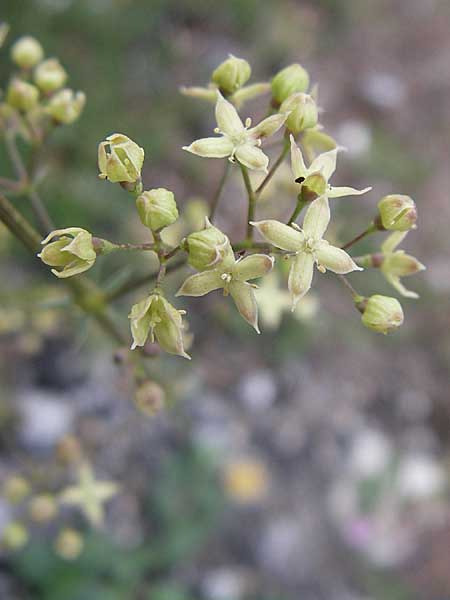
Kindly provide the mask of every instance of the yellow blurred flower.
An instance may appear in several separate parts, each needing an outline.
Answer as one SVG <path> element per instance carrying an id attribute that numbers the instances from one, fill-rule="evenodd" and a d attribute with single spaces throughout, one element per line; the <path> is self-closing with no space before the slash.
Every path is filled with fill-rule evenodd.
<path id="1" fill-rule="evenodd" d="M 269 483 L 269 474 L 265 465 L 259 460 L 248 458 L 242 458 L 229 463 L 225 468 L 223 479 L 225 489 L 228 495 L 234 500 L 241 503 L 250 503 L 258 501 L 266 494 Z"/>

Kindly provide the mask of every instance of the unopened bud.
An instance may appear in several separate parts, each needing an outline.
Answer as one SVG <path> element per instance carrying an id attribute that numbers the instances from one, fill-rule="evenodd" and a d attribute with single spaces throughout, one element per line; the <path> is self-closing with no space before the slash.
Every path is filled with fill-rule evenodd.
<path id="1" fill-rule="evenodd" d="M 27 112 L 36 107 L 39 101 L 39 92 L 38 88 L 31 84 L 19 79 L 13 79 L 8 86 L 7 95 L 7 101 L 9 105 L 23 112 Z"/>
<path id="2" fill-rule="evenodd" d="M 122 134 L 116 133 L 106 138 L 106 141 L 100 143 L 98 150 L 98 164 L 100 172 L 99 177 L 102 179 L 107 179 L 112 182 L 125 182 L 134 183 L 140 179 L 142 166 L 144 161 L 144 149 L 129 138 Z"/>
<path id="3" fill-rule="evenodd" d="M 36 496 L 31 500 L 29 510 L 31 519 L 38 523 L 48 522 L 56 516 L 57 512 L 57 504 L 53 496 L 49 494 L 41 494 Z"/>
<path id="4" fill-rule="evenodd" d="M 392 332 L 402 325 L 404 318 L 403 311 L 400 303 L 395 298 L 379 295 L 373 295 L 366 300 L 361 319 L 362 323 L 368 328 L 381 333 L 386 334 Z"/>
<path id="5" fill-rule="evenodd" d="M 198 271 L 202 271 L 213 268 L 224 261 L 234 260 L 234 256 L 231 245 L 227 236 L 217 228 L 212 225 L 206 217 L 206 224 L 203 230 L 190 234 L 185 241 L 185 247 L 189 255 L 188 259 L 188 263 Z"/>
<path id="6" fill-rule="evenodd" d="M 320 171 L 307 176 L 305 180 L 302 185 L 301 192 L 301 196 L 302 200 L 307 202 L 311 202 L 324 194 L 327 188 L 327 181 Z"/>
<path id="7" fill-rule="evenodd" d="M 76 530 L 69 528 L 65 528 L 58 534 L 54 545 L 56 553 L 62 558 L 66 560 L 76 560 L 82 551 L 84 546 L 84 541 L 82 536 Z"/>
<path id="8" fill-rule="evenodd" d="M 77 462 L 81 460 L 82 456 L 82 451 L 80 443 L 78 439 L 73 435 L 67 434 L 58 442 L 56 450 L 58 459 L 63 462 L 68 464 Z"/>
<path id="9" fill-rule="evenodd" d="M 11 48 L 11 58 L 18 66 L 24 69 L 29 69 L 33 67 L 42 60 L 44 53 L 41 44 L 34 38 L 30 36 L 25 36 L 18 39 Z"/>
<path id="10" fill-rule="evenodd" d="M 174 195 L 172 192 L 164 188 L 159 188 L 143 192 L 136 200 L 136 206 L 141 222 L 147 227 L 153 231 L 157 231 L 172 224 L 177 220 L 179 215 Z"/>
<path id="11" fill-rule="evenodd" d="M 244 85 L 250 77 L 251 73 L 251 69 L 250 65 L 246 60 L 230 55 L 228 59 L 221 63 L 214 71 L 212 75 L 212 80 L 224 94 L 232 94 Z"/>
<path id="12" fill-rule="evenodd" d="M 135 403 L 138 409 L 143 413 L 149 416 L 153 416 L 160 412 L 163 408 L 165 403 L 165 394 L 163 389 L 160 385 L 153 381 L 146 381 L 137 388 L 135 395 Z"/>
<path id="13" fill-rule="evenodd" d="M 314 100 L 310 95 L 302 93 L 296 93 L 287 98 L 282 104 L 280 108 L 280 112 L 289 113 L 286 123 L 287 128 L 294 134 L 298 134 L 306 129 L 316 126 L 318 121 L 318 111 L 317 106 Z"/>
<path id="14" fill-rule="evenodd" d="M 279 71 L 272 80 L 271 85 L 273 99 L 279 104 L 283 103 L 290 95 L 300 92 L 306 92 L 309 85 L 309 73 L 299 64 L 293 64 Z"/>
<path id="15" fill-rule="evenodd" d="M 67 79 L 67 74 L 65 70 L 57 59 L 51 58 L 44 61 L 37 66 L 34 73 L 34 80 L 37 86 L 45 93 L 50 93 L 62 88 Z"/>
<path id="16" fill-rule="evenodd" d="M 53 267 L 59 267 L 61 270 L 52 269 L 52 273 L 59 278 L 66 278 L 83 272 L 89 269 L 94 265 L 97 255 L 93 243 L 91 234 L 82 228 L 74 227 L 52 231 L 42 242 L 44 246 L 42 252 L 37 256 L 46 264 Z M 57 241 L 51 241 L 57 237 Z"/>
<path id="17" fill-rule="evenodd" d="M 20 549 L 27 544 L 29 537 L 28 531 L 24 525 L 21 522 L 15 521 L 10 523 L 4 528 L 2 538 L 1 540 L 4 546 L 9 550 L 15 551 Z"/>
<path id="18" fill-rule="evenodd" d="M 378 206 L 382 228 L 389 230 L 406 231 L 416 227 L 417 214 L 415 202 L 409 196 L 396 194 L 386 196 L 379 201 Z"/>
<path id="19" fill-rule="evenodd" d="M 66 88 L 56 93 L 50 100 L 47 109 L 48 112 L 54 121 L 61 124 L 71 124 L 77 120 L 81 114 L 86 102 L 86 95 L 82 92 L 75 92 L 72 90 Z"/>
<path id="20" fill-rule="evenodd" d="M 30 486 L 27 480 L 20 476 L 11 476 L 3 483 L 2 493 L 7 501 L 12 504 L 18 504 L 25 498 L 29 495 L 30 491 Z"/>

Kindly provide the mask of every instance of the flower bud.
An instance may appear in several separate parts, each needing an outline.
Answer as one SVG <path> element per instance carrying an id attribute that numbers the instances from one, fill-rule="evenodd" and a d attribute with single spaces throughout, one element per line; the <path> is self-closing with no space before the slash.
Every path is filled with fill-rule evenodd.
<path id="1" fill-rule="evenodd" d="M 159 188 L 143 192 L 137 199 L 136 204 L 137 210 L 142 223 L 147 227 L 153 231 L 157 231 L 172 224 L 177 220 L 179 215 L 174 195 L 172 192 L 164 188 Z"/>
<path id="2" fill-rule="evenodd" d="M 189 254 L 188 263 L 198 271 L 202 271 L 213 268 L 224 261 L 234 260 L 234 256 L 231 245 L 227 236 L 217 228 L 212 225 L 206 217 L 205 219 L 205 228 L 201 231 L 192 233 L 186 238 L 185 243 L 186 250 Z"/>
<path id="3" fill-rule="evenodd" d="M 153 416 L 160 412 L 163 408 L 165 403 L 165 394 L 163 389 L 160 385 L 153 381 L 146 381 L 137 388 L 135 395 L 135 403 L 138 409 L 143 413 L 149 416 Z"/>
<path id="4" fill-rule="evenodd" d="M 409 196 L 396 194 L 386 196 L 379 201 L 378 206 L 382 228 L 389 230 L 406 231 L 416 227 L 417 214 L 415 202 Z"/>
<path id="5" fill-rule="evenodd" d="M 373 295 L 367 299 L 364 303 L 363 313 L 361 319 L 362 323 L 368 328 L 381 333 L 386 334 L 396 329 L 402 325 L 404 318 L 403 311 L 400 303 L 395 298 L 379 295 Z"/>
<path id="6" fill-rule="evenodd" d="M 80 443 L 78 439 L 74 435 L 68 434 L 60 439 L 57 445 L 56 451 L 58 460 L 64 463 L 70 464 L 75 463 L 80 461 L 82 457 L 82 451 Z"/>
<path id="7" fill-rule="evenodd" d="M 39 90 L 33 85 L 19 79 L 13 79 L 8 86 L 7 95 L 7 101 L 9 105 L 21 111 L 27 112 L 34 108 L 39 103 Z"/>
<path id="8" fill-rule="evenodd" d="M 286 123 L 287 128 L 294 134 L 298 134 L 306 129 L 316 126 L 318 121 L 318 111 L 317 106 L 314 100 L 310 95 L 302 93 L 297 93 L 292 95 L 283 102 L 280 108 L 280 112 L 289 113 Z"/>
<path id="9" fill-rule="evenodd" d="M 290 95 L 300 92 L 306 92 L 309 85 L 309 73 L 299 64 L 292 64 L 278 72 L 272 80 L 271 85 L 273 99 L 279 104 L 283 103 Z"/>
<path id="10" fill-rule="evenodd" d="M 97 255 L 94 248 L 91 234 L 82 228 L 74 227 L 57 230 L 50 233 L 41 243 L 46 246 L 38 256 L 44 263 L 50 266 L 63 268 L 60 270 L 52 269 L 52 273 L 59 278 L 66 278 L 83 272 L 91 268 L 95 262 Z M 56 241 L 50 241 L 56 237 L 60 238 Z"/>
<path id="11" fill-rule="evenodd" d="M 71 124 L 77 120 L 81 114 L 86 102 L 86 95 L 82 92 L 75 92 L 72 90 L 66 88 L 56 93 L 50 100 L 47 109 L 47 111 L 56 123 L 63 124 Z"/>
<path id="12" fill-rule="evenodd" d="M 385 274 L 390 274 L 397 277 L 403 277 L 417 273 L 425 269 L 425 266 L 413 256 L 407 254 L 403 251 L 398 251 L 387 255 L 382 262 L 381 269 Z"/>
<path id="13" fill-rule="evenodd" d="M 37 66 L 34 73 L 34 80 L 37 86 L 45 93 L 50 93 L 62 88 L 67 79 L 67 74 L 65 70 L 57 59 L 51 58 L 44 61 Z"/>
<path id="14" fill-rule="evenodd" d="M 27 543 L 29 538 L 28 531 L 22 523 L 18 521 L 14 521 L 9 523 L 4 529 L 1 541 L 8 550 L 19 550 L 24 547 Z"/>
<path id="15" fill-rule="evenodd" d="M 44 53 L 41 44 L 34 38 L 30 36 L 25 36 L 18 39 L 11 48 L 11 58 L 18 66 L 24 69 L 29 69 L 33 67 L 42 60 Z"/>
<path id="16" fill-rule="evenodd" d="M 31 501 L 29 510 L 31 519 L 38 523 L 44 523 L 49 521 L 56 516 L 58 508 L 54 497 L 49 494 L 41 494 L 34 497 Z"/>
<path id="17" fill-rule="evenodd" d="M 212 80 L 224 94 L 232 94 L 246 83 L 250 77 L 251 73 L 251 68 L 249 64 L 246 60 L 230 55 L 228 59 L 221 63 L 214 71 L 212 75 Z"/>
<path id="18" fill-rule="evenodd" d="M 63 528 L 56 538 L 54 547 L 57 554 L 62 558 L 66 560 L 75 560 L 82 552 L 84 545 L 83 537 L 75 530 L 70 528 Z"/>
<path id="19" fill-rule="evenodd" d="M 116 133 L 106 138 L 106 141 L 100 143 L 98 150 L 98 163 L 101 179 L 107 179 L 112 182 L 125 182 L 134 183 L 140 179 L 142 166 L 144 161 L 144 150 L 129 138 L 122 134 Z"/>
<path id="20" fill-rule="evenodd" d="M 185 358 L 190 359 L 189 355 L 184 351 L 182 331 L 183 327 L 182 320 L 182 315 L 185 313 L 176 309 L 157 291 L 132 307 L 129 317 L 131 324 L 131 330 L 133 338 L 133 343 L 130 349 L 134 349 L 138 346 L 144 346 L 149 336 L 152 343 L 156 340 L 164 351 L 169 353 L 179 355 Z"/>
<path id="21" fill-rule="evenodd" d="M 25 497 L 29 495 L 30 491 L 30 486 L 26 479 L 20 476 L 11 476 L 3 483 L 2 493 L 7 501 L 12 504 L 17 504 L 21 502 Z"/>

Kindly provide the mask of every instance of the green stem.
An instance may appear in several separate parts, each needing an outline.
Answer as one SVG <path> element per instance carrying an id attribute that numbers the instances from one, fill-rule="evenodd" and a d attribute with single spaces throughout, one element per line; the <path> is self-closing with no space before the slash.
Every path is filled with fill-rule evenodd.
<path id="1" fill-rule="evenodd" d="M 337 274 L 337 276 L 342 282 L 349 291 L 354 299 L 356 299 L 360 297 L 360 296 L 345 276 L 346 275 Z"/>
<path id="2" fill-rule="evenodd" d="M 296 205 L 292 213 L 287 222 L 287 224 L 294 223 L 307 203 L 308 202 L 302 199 L 301 198 L 299 194 Z"/>
<path id="3" fill-rule="evenodd" d="M 243 177 L 245 187 L 247 192 L 248 198 L 247 230 L 247 240 L 253 240 L 253 228 L 250 222 L 254 220 L 255 208 L 256 200 L 256 196 L 251 183 L 247 167 L 239 163 Z"/>
<path id="4" fill-rule="evenodd" d="M 377 231 L 378 229 L 375 224 L 371 224 L 368 228 L 351 240 L 342 246 L 341 245 L 341 249 L 345 250 L 349 248 L 367 236 Z"/>
<path id="5" fill-rule="evenodd" d="M 218 186 L 211 202 L 211 206 L 209 219 L 212 222 L 215 216 L 216 211 L 224 189 L 230 170 L 231 164 L 229 160 L 227 160 L 225 166 L 223 174 L 219 182 Z"/>
<path id="6" fill-rule="evenodd" d="M 64 283 L 71 289 L 74 300 L 79 307 L 85 312 L 91 315 L 103 329 L 106 332 L 116 341 L 121 344 L 128 344 L 128 339 L 116 325 L 116 321 L 106 306 L 106 299 L 104 294 L 91 280 L 84 276 L 79 276 L 76 278 L 64 280 Z M 35 255 L 40 248 L 41 235 L 15 208 L 4 195 L 0 193 L 0 219 L 12 233 L 16 237 Z"/>
<path id="7" fill-rule="evenodd" d="M 281 152 L 269 171 L 266 176 L 258 187 L 255 192 L 256 197 L 260 197 L 259 196 L 270 181 L 284 160 L 289 150 L 290 146 L 289 140 L 290 139 L 286 138 Z"/>

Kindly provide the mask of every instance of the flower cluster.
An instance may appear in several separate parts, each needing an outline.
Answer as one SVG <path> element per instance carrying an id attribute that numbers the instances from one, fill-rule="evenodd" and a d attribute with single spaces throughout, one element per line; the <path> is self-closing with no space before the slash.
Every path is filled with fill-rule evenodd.
<path id="1" fill-rule="evenodd" d="M 32 36 L 25 36 L 18 39 L 12 46 L 10 52 L 11 59 L 15 68 L 7 85 L 4 96 L 4 101 L 0 103 L 0 130 L 12 131 L 21 136 L 27 141 L 41 141 L 53 126 L 72 124 L 79 118 L 83 110 L 86 100 L 85 94 L 81 91 L 76 92 L 69 88 L 65 87 L 68 79 L 68 74 L 57 58 L 45 58 L 43 46 Z M 4 25 L 0 37 L 2 42 L 6 36 L 7 30 Z"/>
<path id="2" fill-rule="evenodd" d="M 154 342 L 166 352 L 190 358 L 186 351 L 189 344 L 184 317 L 185 313 L 170 302 L 165 277 L 172 270 L 191 266 L 196 272 L 186 277 L 175 296 L 198 297 L 218 290 L 232 299 L 241 317 L 259 333 L 256 283 L 273 271 L 272 283 L 282 281 L 283 262 L 289 263 L 288 287 L 292 311 L 296 310 L 313 284 L 314 271 L 335 273 L 350 291 L 354 305 L 361 313 L 361 322 L 371 330 L 388 334 L 403 323 L 403 310 L 397 299 L 377 294 L 367 297 L 356 291 L 345 275 L 370 268 L 378 268 L 390 284 L 404 297 L 416 298 L 417 294 L 405 288 L 400 279 L 425 268 L 418 260 L 397 248 L 409 230 L 416 229 L 417 213 L 414 201 L 407 195 L 391 194 L 379 200 L 377 213 L 364 231 L 345 244 L 339 244 L 328 231 L 335 204 L 334 199 L 366 194 L 371 188 L 358 189 L 348 186 L 335 186 L 331 182 L 341 148 L 322 127 L 316 86 L 311 86 L 310 75 L 301 64 L 293 64 L 279 71 L 270 81 L 251 83 L 251 66 L 246 60 L 231 55 L 212 72 L 210 82 L 204 87 L 186 87 L 181 90 L 187 96 L 207 100 L 215 105 L 216 135 L 195 140 L 182 149 L 201 158 L 224 160 L 225 170 L 203 228 L 197 231 L 187 231 L 173 191 L 161 187 L 145 188 L 142 175 L 145 155 L 143 147 L 121 132 L 108 135 L 98 148 L 99 178 L 119 185 L 133 198 L 140 221 L 148 232 L 148 241 L 140 244 L 110 242 L 78 227 L 57 228 L 45 237 L 39 257 L 59 279 L 77 276 L 92 268 L 99 257 L 120 250 L 151 251 L 157 259 L 158 271 L 148 277 L 149 290 L 132 305 L 129 317 L 133 341 L 131 347 L 152 353 Z M 41 45 L 32 37 L 18 39 L 11 49 L 11 57 L 17 68 L 8 85 L 4 101 L 0 106 L 0 125 L 30 128 L 34 135 L 50 124 L 71 123 L 80 115 L 85 100 L 84 95 L 64 88 L 68 74 L 56 58 L 45 58 Z M 242 178 L 242 189 L 246 197 L 247 211 L 243 218 L 247 236 L 235 242 L 215 224 L 215 211 L 230 172 Z M 350 249 L 365 237 L 383 231 L 391 232 L 378 251 L 360 256 L 351 256 Z M 253 125 L 250 117 L 240 114 L 241 107 L 251 99 L 268 94 L 267 114 Z M 283 213 L 272 183 L 281 177 L 292 204 L 288 217 Z M 169 243 L 173 238 L 167 233 L 172 226 L 180 226 L 184 236 L 179 242 Z M 264 207 L 272 212 L 261 217 L 259 199 L 264 191 Z M 106 293 L 99 298 L 103 304 L 117 297 Z M 285 308 L 287 291 L 280 295 L 279 306 Z M 282 150 L 277 158 L 271 159 L 276 145 Z M 290 155 L 290 169 L 282 164 Z M 123 291 L 135 289 L 131 284 Z M 1 40 L 7 34 L 0 30 Z"/>

